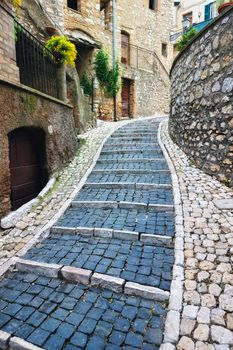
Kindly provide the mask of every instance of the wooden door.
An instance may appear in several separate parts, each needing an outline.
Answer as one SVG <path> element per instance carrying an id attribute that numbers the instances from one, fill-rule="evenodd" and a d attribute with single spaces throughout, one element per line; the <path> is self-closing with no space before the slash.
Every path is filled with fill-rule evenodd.
<path id="1" fill-rule="evenodd" d="M 130 116 L 130 80 L 126 79 L 122 79 L 122 117 L 126 117 L 129 118 Z"/>
<path id="2" fill-rule="evenodd" d="M 12 209 L 15 210 L 38 195 L 47 181 L 45 174 L 43 160 L 45 156 L 44 151 L 43 139 L 39 138 L 35 133 L 25 129 L 17 129 L 9 134 L 9 156 L 10 162 L 11 184 L 11 197 Z"/>

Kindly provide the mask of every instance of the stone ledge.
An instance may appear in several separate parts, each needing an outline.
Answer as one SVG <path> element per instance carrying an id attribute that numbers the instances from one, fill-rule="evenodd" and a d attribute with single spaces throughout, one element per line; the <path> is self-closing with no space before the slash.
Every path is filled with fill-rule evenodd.
<path id="1" fill-rule="evenodd" d="M 12 337 L 10 340 L 9 346 L 10 350 L 43 350 L 43 349 L 36 346 L 20 338 L 16 337 Z"/>
<path id="2" fill-rule="evenodd" d="M 61 270 L 62 266 L 63 265 L 52 264 L 39 262 L 28 260 L 23 259 L 19 259 L 16 263 L 16 268 L 20 271 L 34 273 L 53 278 L 58 278 L 59 276 L 59 271 Z"/>
<path id="3" fill-rule="evenodd" d="M 80 268 L 78 268 L 70 266 L 66 266 L 61 269 L 61 274 L 63 278 L 67 281 L 75 282 L 77 283 L 81 283 L 85 285 L 87 285 L 90 283 L 90 279 L 92 274 L 92 271 Z"/>
<path id="4" fill-rule="evenodd" d="M 165 291 L 164 291 L 161 289 L 144 285 L 139 284 L 132 282 L 126 282 L 124 292 L 129 295 L 138 296 L 145 298 L 154 300 L 159 301 L 167 301 L 169 298 L 169 292 Z"/>
<path id="5" fill-rule="evenodd" d="M 94 273 L 91 278 L 91 285 L 95 287 L 99 287 L 99 286 L 104 288 L 109 289 L 115 292 L 123 292 L 123 288 L 125 283 L 125 280 L 123 279 L 107 275 L 96 273 Z"/>
<path id="6" fill-rule="evenodd" d="M 5 332 L 1 330 L 0 331 L 0 349 L 4 350 L 8 348 L 9 341 L 11 336 L 10 334 Z"/>

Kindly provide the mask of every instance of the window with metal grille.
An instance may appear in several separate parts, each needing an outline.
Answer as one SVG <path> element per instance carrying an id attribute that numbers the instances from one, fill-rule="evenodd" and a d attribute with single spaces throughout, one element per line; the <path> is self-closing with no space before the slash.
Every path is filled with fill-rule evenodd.
<path id="1" fill-rule="evenodd" d="M 67 0 L 67 7 L 72 9 L 76 11 L 80 11 L 81 7 L 80 4 L 80 0 Z"/>

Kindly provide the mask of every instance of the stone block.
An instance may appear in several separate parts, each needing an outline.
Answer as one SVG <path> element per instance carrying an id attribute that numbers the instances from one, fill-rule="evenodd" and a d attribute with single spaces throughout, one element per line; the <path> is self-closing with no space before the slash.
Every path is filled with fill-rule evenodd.
<path id="1" fill-rule="evenodd" d="M 58 278 L 59 271 L 61 270 L 62 266 L 62 265 L 53 264 L 38 262 L 33 261 L 29 260 L 19 259 L 16 263 L 16 268 L 20 271 L 28 272 L 37 274 L 48 277 L 54 278 Z"/>
<path id="2" fill-rule="evenodd" d="M 139 238 L 139 234 L 138 232 L 119 230 L 114 230 L 113 233 L 113 237 L 116 238 L 124 240 L 128 240 L 137 241 Z"/>
<path id="3" fill-rule="evenodd" d="M 119 204 L 119 208 L 122 209 L 131 209 L 129 210 L 136 209 L 145 209 L 147 208 L 147 204 L 142 203 L 130 202 L 120 202 Z"/>
<path id="4" fill-rule="evenodd" d="M 124 288 L 125 294 L 137 296 L 158 301 L 165 301 L 169 299 L 169 292 L 161 290 L 161 289 L 144 285 L 139 284 L 131 282 L 127 282 L 125 285 L 125 290 Z"/>
<path id="5" fill-rule="evenodd" d="M 91 278 L 91 284 L 92 286 L 101 287 L 107 289 L 113 290 L 115 292 L 122 292 L 125 281 L 124 279 L 119 278 L 102 274 L 96 273 L 94 273 Z"/>
<path id="6" fill-rule="evenodd" d="M 77 268 L 70 266 L 66 266 L 61 269 L 61 273 L 64 279 L 68 281 L 79 283 L 81 283 L 87 285 L 90 283 L 90 279 L 92 274 L 92 271 L 79 268 Z"/>
<path id="7" fill-rule="evenodd" d="M 170 237 L 158 235 L 145 234 L 141 234 L 140 237 L 140 241 L 144 242 L 145 243 L 160 245 L 164 246 L 171 246 L 172 244 L 172 238 Z"/>
<path id="8" fill-rule="evenodd" d="M 179 337 L 180 316 L 180 314 L 178 311 L 174 311 L 172 310 L 168 312 L 165 324 L 165 326 L 164 341 L 167 342 L 175 343 L 178 341 Z"/>
<path id="9" fill-rule="evenodd" d="M 78 234 L 88 236 L 93 236 L 94 234 L 94 230 L 93 228 L 83 227 L 76 227 L 75 229 L 75 233 Z"/>
<path id="10" fill-rule="evenodd" d="M 8 348 L 8 344 L 11 336 L 10 334 L 5 332 L 1 330 L 0 331 L 0 349 L 2 349 L 3 350 Z"/>
<path id="11" fill-rule="evenodd" d="M 36 346 L 20 338 L 16 337 L 12 337 L 10 340 L 9 346 L 10 350 L 43 350 L 43 349 Z"/>
<path id="12" fill-rule="evenodd" d="M 72 203 L 72 207 L 77 208 L 100 208 L 107 209 L 118 208 L 118 202 L 110 201 L 73 201 Z"/>
<path id="13" fill-rule="evenodd" d="M 73 227 L 67 227 L 53 226 L 50 230 L 51 233 L 56 234 L 74 234 L 76 233 L 76 229 Z"/>
<path id="14" fill-rule="evenodd" d="M 112 238 L 113 236 L 113 229 L 97 228 L 95 228 L 94 231 L 94 236 L 99 237 L 108 238 Z"/>

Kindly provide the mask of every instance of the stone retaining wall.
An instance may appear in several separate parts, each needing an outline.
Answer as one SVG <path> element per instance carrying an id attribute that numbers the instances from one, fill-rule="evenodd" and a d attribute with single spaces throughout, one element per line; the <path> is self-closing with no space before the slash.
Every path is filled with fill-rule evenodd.
<path id="1" fill-rule="evenodd" d="M 29 88 L 24 88 L 0 80 L 0 88 L 1 92 L 0 97 L 0 118 L 1 122 L 0 129 L 0 166 L 1 170 L 0 175 L 0 216 L 7 213 L 11 208 L 10 197 L 10 180 L 9 157 L 9 153 L 8 134 L 15 129 L 22 127 L 30 127 L 42 129 L 46 135 L 46 145 L 47 167 L 48 172 L 51 173 L 57 170 L 68 162 L 74 155 L 76 148 L 76 140 L 73 114 L 73 110 L 70 106 L 60 102 L 59 101 L 37 92 Z"/>
<path id="2" fill-rule="evenodd" d="M 233 123 L 233 23 L 233 8 L 218 17 L 194 39 L 190 45 L 179 54 L 174 63 L 171 72 L 172 87 L 171 90 L 171 115 L 169 125 L 170 134 L 172 138 L 197 166 L 207 173 L 215 176 L 221 181 L 233 187 L 233 137 L 232 133 Z"/>

